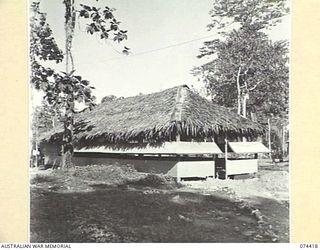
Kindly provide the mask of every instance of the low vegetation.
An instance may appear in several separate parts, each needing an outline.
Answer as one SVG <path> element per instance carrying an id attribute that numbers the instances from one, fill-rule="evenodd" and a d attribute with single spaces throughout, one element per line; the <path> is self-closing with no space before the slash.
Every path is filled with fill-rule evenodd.
<path id="1" fill-rule="evenodd" d="M 113 187 L 130 185 L 131 186 L 158 188 L 166 188 L 171 189 L 178 186 L 178 185 L 172 177 L 166 175 L 137 172 L 133 166 L 116 164 L 117 165 L 93 165 L 82 167 L 78 167 L 70 169 L 63 169 L 54 171 L 50 170 L 41 171 L 33 174 L 30 181 L 32 186 L 50 190 L 53 189 L 60 192 L 85 192 L 94 190 L 94 188 L 106 186 Z"/>

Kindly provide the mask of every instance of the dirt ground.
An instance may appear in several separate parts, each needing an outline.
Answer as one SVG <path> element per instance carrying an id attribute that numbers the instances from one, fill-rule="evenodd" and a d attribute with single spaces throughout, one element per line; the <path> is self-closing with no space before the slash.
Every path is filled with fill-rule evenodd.
<path id="1" fill-rule="evenodd" d="M 184 183 L 182 190 L 197 192 L 200 194 L 220 195 L 221 191 L 226 191 L 227 196 L 223 195 L 233 201 L 237 201 L 242 203 L 242 206 L 249 208 L 258 220 L 260 231 L 267 234 L 272 235 L 273 239 L 278 242 L 289 242 L 289 166 L 288 162 L 273 164 L 270 160 L 260 161 L 259 171 L 256 178 L 237 180 L 217 180 L 209 179 L 205 181 L 189 181 Z M 263 239 L 259 237 L 255 240 Z"/>
<path id="2" fill-rule="evenodd" d="M 279 167 L 268 163 L 263 163 L 260 168 L 259 175 L 256 179 L 238 180 L 213 180 L 184 182 L 178 186 L 172 179 L 165 176 L 139 173 L 127 166 L 97 166 L 66 171 L 39 170 L 31 170 L 31 204 L 30 227 L 31 242 L 289 242 L 288 167 L 286 163 Z"/>

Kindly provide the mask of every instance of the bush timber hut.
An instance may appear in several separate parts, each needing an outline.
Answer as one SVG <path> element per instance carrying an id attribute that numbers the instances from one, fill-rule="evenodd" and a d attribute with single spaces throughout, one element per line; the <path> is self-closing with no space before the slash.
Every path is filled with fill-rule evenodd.
<path id="1" fill-rule="evenodd" d="M 223 154 L 226 150 L 230 152 L 236 148 L 227 142 L 242 142 L 249 145 L 251 153 L 265 152 L 266 148 L 256 140 L 263 132 L 262 126 L 257 123 L 244 118 L 230 111 L 226 108 L 214 104 L 189 89 L 186 85 L 182 85 L 151 94 L 135 96 L 102 103 L 98 105 L 93 109 L 75 115 L 75 141 L 74 162 L 76 166 L 95 164 L 105 164 L 117 162 L 124 164 L 132 164 L 139 171 L 169 174 L 177 178 L 178 182 L 181 178 L 219 176 L 223 178 L 241 174 L 248 174 L 257 172 L 257 156 L 253 159 L 237 159 L 246 164 L 238 164 L 234 161 L 228 164 L 233 159 L 228 159 L 227 154 Z M 45 159 L 45 164 L 49 165 L 60 164 L 60 144 L 62 137 L 62 125 L 43 135 L 41 146 Z"/>

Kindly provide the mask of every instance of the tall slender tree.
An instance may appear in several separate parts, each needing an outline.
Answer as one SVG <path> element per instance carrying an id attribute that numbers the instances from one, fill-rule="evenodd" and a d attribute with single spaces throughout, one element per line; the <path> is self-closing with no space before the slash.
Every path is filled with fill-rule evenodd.
<path id="1" fill-rule="evenodd" d="M 245 117 L 249 111 L 261 111 L 270 112 L 271 110 L 279 114 L 287 109 L 288 81 L 288 45 L 286 41 L 274 42 L 270 41 L 265 31 L 280 22 L 282 17 L 288 13 L 285 0 L 214 0 L 212 9 L 209 13 L 212 19 L 211 23 L 208 26 L 209 30 L 214 29 L 219 35 L 217 39 L 205 42 L 203 47 L 200 50 L 199 58 L 204 57 L 208 58 L 209 62 L 193 70 L 193 73 L 203 79 L 214 101 L 226 106 L 237 109 L 237 113 Z M 275 107 L 283 107 L 281 111 Z"/>
<path id="2" fill-rule="evenodd" d="M 194 73 L 205 80 L 207 89 L 211 92 L 213 101 L 229 107 L 236 108 L 238 114 L 246 117 L 249 112 L 272 112 L 278 115 L 282 112 L 286 112 L 288 105 L 287 99 L 288 93 L 288 69 L 287 42 L 271 42 L 264 33 L 257 31 L 249 31 L 240 29 L 239 31 L 234 30 L 227 35 L 225 40 L 216 39 L 205 43 L 205 47 L 201 48 L 201 53 L 199 57 L 212 56 L 212 60 L 198 68 L 194 69 Z"/>
<path id="3" fill-rule="evenodd" d="M 102 9 L 95 6 L 91 6 L 83 4 L 76 6 L 74 0 L 64 0 L 63 2 L 65 9 L 65 20 L 64 24 L 65 32 L 65 52 L 63 53 L 56 43 L 51 29 L 46 19 L 46 14 L 40 11 L 40 7 L 38 2 L 33 2 L 31 5 L 32 16 L 30 22 L 30 50 L 31 72 L 31 83 L 37 89 L 44 91 L 44 99 L 52 106 L 61 105 L 64 107 L 64 116 L 63 120 L 64 126 L 64 131 L 62 141 L 62 168 L 73 167 L 72 158 L 74 147 L 74 137 L 73 133 L 74 127 L 75 102 L 83 102 L 90 106 L 94 105 L 95 98 L 92 94 L 92 89 L 94 89 L 87 80 L 82 79 L 80 75 L 75 75 L 75 68 L 72 51 L 73 40 L 75 29 L 75 25 L 77 18 L 82 18 L 87 21 L 86 28 L 88 34 L 92 35 L 97 34 L 99 38 L 105 40 L 112 39 L 113 41 L 120 42 L 127 39 L 127 31 L 120 29 L 120 22 L 113 16 L 114 9 L 107 6 Z M 64 59 L 65 66 L 65 72 L 57 72 L 51 67 L 46 67 L 41 64 L 46 61 L 53 61 L 56 63 L 62 63 Z M 129 49 L 125 46 L 122 53 L 129 54 Z"/>

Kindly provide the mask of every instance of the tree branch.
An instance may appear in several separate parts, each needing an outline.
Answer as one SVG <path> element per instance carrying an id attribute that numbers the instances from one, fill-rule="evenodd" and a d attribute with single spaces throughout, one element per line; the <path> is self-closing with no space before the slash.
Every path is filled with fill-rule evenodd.
<path id="1" fill-rule="evenodd" d="M 259 81 L 258 82 L 255 86 L 251 87 L 253 88 L 248 89 L 248 91 L 252 91 L 253 90 L 262 82 L 266 80 L 267 79 L 263 79 Z"/>

